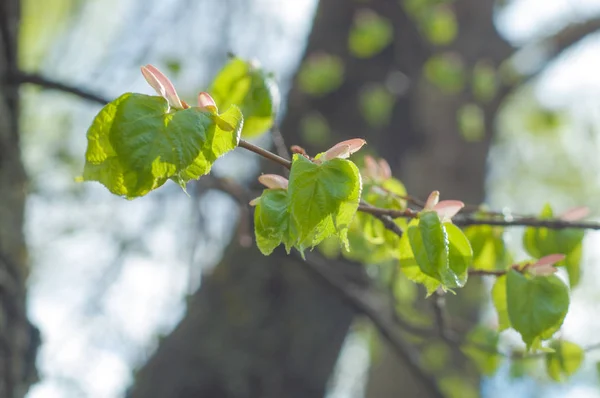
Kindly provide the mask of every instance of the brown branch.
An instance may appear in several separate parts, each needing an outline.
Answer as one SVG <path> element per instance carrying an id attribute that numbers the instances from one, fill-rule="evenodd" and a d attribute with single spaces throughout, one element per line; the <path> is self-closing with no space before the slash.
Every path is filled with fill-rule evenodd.
<path id="1" fill-rule="evenodd" d="M 98 94 L 79 87 L 74 86 L 47 78 L 38 74 L 27 73 L 19 71 L 19 72 L 7 76 L 7 83 L 10 84 L 26 84 L 24 83 L 34 84 L 44 88 L 60 91 L 72 94 L 86 100 L 92 101 L 104 105 L 111 101 Z"/>
<path id="2" fill-rule="evenodd" d="M 240 138 L 239 146 L 257 154 L 265 158 L 281 165 L 288 169 L 291 169 L 292 162 L 282 157 L 267 150 L 250 143 Z"/>
<path id="3" fill-rule="evenodd" d="M 566 50 L 587 36 L 600 30 L 600 18 L 594 18 L 581 23 L 568 25 L 554 34 L 523 48 L 516 51 L 512 56 L 508 58 L 507 62 L 511 63 L 513 59 L 519 56 L 522 52 L 533 51 L 532 48 L 541 48 L 545 53 L 545 59 L 541 61 L 539 66 L 528 73 L 507 84 L 500 88 L 496 104 L 500 104 L 507 96 L 511 94 L 516 86 L 526 84 L 543 72 L 548 64 Z"/>

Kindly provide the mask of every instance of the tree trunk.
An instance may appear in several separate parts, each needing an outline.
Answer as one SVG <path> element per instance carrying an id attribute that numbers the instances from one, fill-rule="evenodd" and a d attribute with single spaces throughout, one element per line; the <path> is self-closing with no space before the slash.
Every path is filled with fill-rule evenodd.
<path id="1" fill-rule="evenodd" d="M 201 288 L 190 299 L 185 317 L 173 332 L 161 342 L 155 354 L 139 372 L 129 396 L 133 398 L 171 397 L 176 398 L 218 397 L 227 398 L 258 397 L 271 398 L 300 398 L 323 397 L 327 382 L 354 314 L 336 294 L 307 274 L 297 259 L 278 250 L 269 257 L 264 257 L 256 248 L 244 249 L 232 243 L 213 273 L 203 278 Z"/>
<path id="2" fill-rule="evenodd" d="M 26 315 L 26 300 L 27 252 L 23 233 L 24 211 L 26 188 L 26 176 L 20 156 L 18 120 L 18 86 L 9 81 L 11 73 L 16 70 L 17 54 L 17 36 L 19 20 L 19 2 L 6 0 L 0 4 L 0 197 L 0 397 L 19 398 L 24 397 L 31 383 L 36 381 L 35 357 L 39 341 L 39 333 L 28 321 Z"/>

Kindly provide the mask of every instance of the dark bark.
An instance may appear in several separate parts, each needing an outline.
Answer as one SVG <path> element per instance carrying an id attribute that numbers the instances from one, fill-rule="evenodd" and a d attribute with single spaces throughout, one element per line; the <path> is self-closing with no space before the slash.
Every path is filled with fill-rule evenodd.
<path id="1" fill-rule="evenodd" d="M 244 249 L 234 244 L 228 248 L 222 260 L 212 273 L 204 277 L 199 291 L 191 297 L 185 317 L 173 332 L 161 342 L 157 351 L 137 375 L 130 397 L 137 398 L 169 397 L 176 398 L 217 397 L 230 398 L 253 397 L 277 398 L 281 397 L 298 398 L 323 397 L 329 377 L 353 316 L 352 312 L 333 291 L 307 273 L 298 260 L 279 251 L 266 258 L 256 248 Z"/>
<path id="2" fill-rule="evenodd" d="M 26 188 L 26 176 L 20 156 L 18 121 L 18 87 L 7 83 L 7 76 L 16 69 L 17 51 L 17 37 L 19 18 L 19 1 L 8 0 L 0 3 L 0 397 L 19 398 L 24 397 L 30 385 L 38 377 L 35 368 L 35 356 L 39 342 L 39 333 L 28 321 L 26 315 L 26 298 L 27 252 L 23 233 L 24 211 Z"/>

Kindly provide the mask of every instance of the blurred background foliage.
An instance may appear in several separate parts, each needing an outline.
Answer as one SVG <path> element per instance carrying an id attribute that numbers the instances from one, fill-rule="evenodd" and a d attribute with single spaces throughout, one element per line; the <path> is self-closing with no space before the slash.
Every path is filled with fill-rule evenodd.
<path id="1" fill-rule="evenodd" d="M 283 98 L 279 121 L 286 144 L 301 144 L 315 153 L 344 138 L 366 137 L 369 152 L 385 156 L 410 193 L 421 197 L 438 188 L 444 197 L 537 215 L 546 202 L 558 210 L 586 204 L 598 215 L 600 92 L 598 37 L 600 2 L 591 0 L 409 0 L 315 1 L 238 0 L 206 1 L 172 0 L 20 0 L 22 12 L 19 28 L 19 67 L 26 73 L 38 75 L 111 99 L 126 91 L 149 93 L 138 67 L 149 62 L 168 72 L 186 102 L 208 86 L 230 53 L 257 60 L 276 75 Z M 313 284 L 294 274 L 260 273 L 271 291 L 264 293 L 262 284 L 246 289 L 223 264 L 236 261 L 247 267 L 260 267 L 268 261 L 246 254 L 248 213 L 209 179 L 190 185 L 188 198 L 173 184 L 131 203 L 111 196 L 97 184 L 75 184 L 82 167 L 86 129 L 100 105 L 63 92 L 25 83 L 21 89 L 21 151 L 29 178 L 25 228 L 29 249 L 29 316 L 41 330 L 43 341 L 37 363 L 42 380 L 31 389 L 28 397 L 121 397 L 131 385 L 148 383 L 146 363 L 170 339 L 185 337 L 191 347 L 214 346 L 215 353 L 196 356 L 206 362 L 172 382 L 184 387 L 180 396 L 273 396 L 296 385 L 289 378 L 303 374 L 301 396 L 361 397 L 392 397 L 402 391 L 425 397 L 428 391 L 413 382 L 405 364 L 398 363 L 370 324 L 333 299 L 320 306 L 295 304 L 307 298 L 277 290 Z M 594 352 L 588 353 L 586 363 L 568 382 L 558 385 L 547 380 L 541 361 L 499 361 L 406 332 L 405 339 L 417 348 L 424 370 L 438 379 L 441 390 L 449 397 L 544 396 L 600 397 Z M 600 324 L 597 319 L 598 235 L 590 232 L 584 241 L 581 283 L 576 287 L 562 336 L 585 346 L 595 343 Z M 368 266 L 366 271 L 383 285 L 391 282 L 398 314 L 416 325 L 431 325 L 434 318 L 421 290 L 387 266 Z M 485 326 L 497 323 L 488 296 L 475 287 L 447 300 L 450 312 L 471 325 L 478 317 Z M 228 312 L 186 335 L 184 321 L 195 313 L 206 276 L 215 270 L 206 286 L 230 289 L 216 303 Z M 213 175 L 251 187 L 261 165 L 252 155 L 237 151 L 216 163 Z M 522 229 L 503 233 L 508 251 L 493 246 L 483 263 L 525 259 L 520 243 Z M 283 305 L 259 313 L 244 304 L 246 294 L 263 295 Z M 284 362 L 292 363 L 278 390 L 263 379 Z M 210 381 L 190 382 L 206 365 L 220 369 Z M 499 337 L 473 328 L 472 339 L 484 344 Z M 231 364 L 228 344 L 249 355 Z M 281 328 L 273 327 L 270 319 L 294 312 Z M 519 337 L 509 333 L 500 335 L 501 344 L 516 345 Z M 256 344 L 269 355 L 257 357 L 244 347 Z M 332 323 L 320 329 L 313 325 L 330 317 Z M 322 361 L 319 366 L 292 357 Z M 330 347 L 316 355 L 332 335 Z M 269 135 L 256 140 L 270 146 Z M 252 390 L 254 377 L 263 390 Z M 276 266 L 293 266 L 280 259 Z"/>

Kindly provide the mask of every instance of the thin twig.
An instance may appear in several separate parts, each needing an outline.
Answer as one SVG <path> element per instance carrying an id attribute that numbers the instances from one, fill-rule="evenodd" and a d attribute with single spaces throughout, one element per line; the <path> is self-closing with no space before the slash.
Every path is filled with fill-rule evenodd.
<path id="1" fill-rule="evenodd" d="M 577 229 L 600 230 L 600 223 L 594 222 L 579 222 L 567 221 L 560 219 L 540 219 L 532 217 L 528 217 L 516 218 L 511 220 L 488 218 L 475 218 L 467 216 L 458 215 L 452 220 L 455 224 L 460 226 L 483 225 L 513 227 L 532 227 L 554 229 L 565 229 L 570 228 Z"/>
<path id="2" fill-rule="evenodd" d="M 7 83 L 18 84 L 28 83 L 37 85 L 46 88 L 72 94 L 84 99 L 104 105 L 110 102 L 108 99 L 98 94 L 79 87 L 56 81 L 37 74 L 26 73 L 21 71 L 7 76 Z"/>
<path id="3" fill-rule="evenodd" d="M 439 389 L 435 378 L 428 374 L 421 368 L 418 353 L 411 349 L 404 340 L 396 322 L 380 306 L 385 306 L 385 302 L 379 299 L 380 292 L 375 292 L 374 297 L 370 298 L 365 288 L 361 288 L 354 284 L 350 284 L 339 273 L 339 267 L 334 267 L 325 260 L 307 252 L 305 267 L 337 291 L 357 310 L 371 320 L 382 336 L 387 340 L 398 356 L 404 360 L 414 377 L 419 380 L 429 391 L 431 397 L 445 397 Z"/>
<path id="4" fill-rule="evenodd" d="M 250 151 L 255 153 L 267 159 L 275 162 L 287 168 L 287 169 L 291 169 L 292 162 L 282 157 L 267 150 L 250 143 L 240 138 L 239 146 Z"/>

